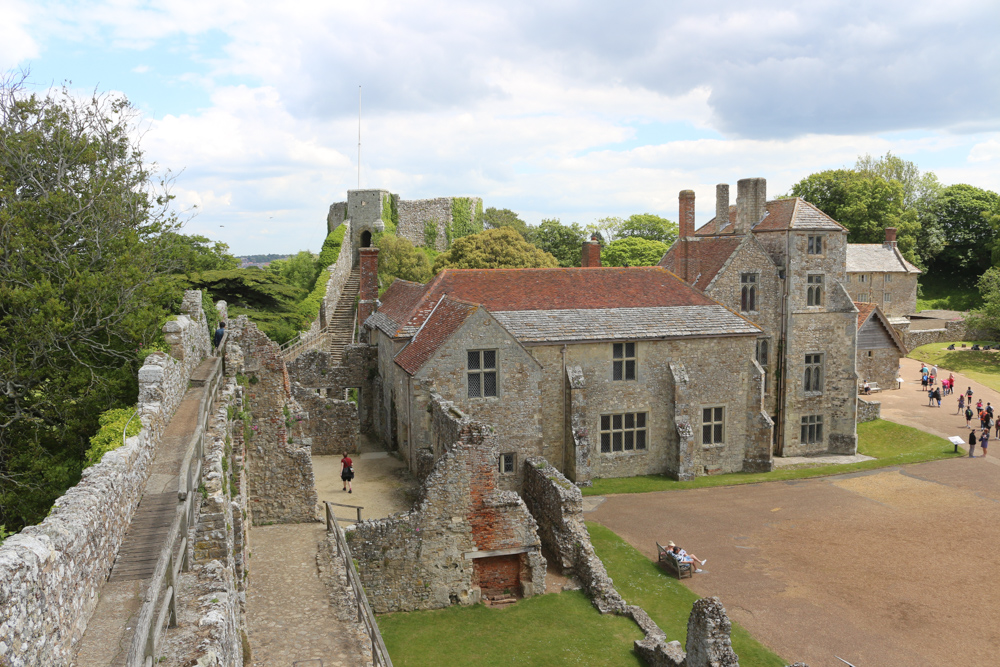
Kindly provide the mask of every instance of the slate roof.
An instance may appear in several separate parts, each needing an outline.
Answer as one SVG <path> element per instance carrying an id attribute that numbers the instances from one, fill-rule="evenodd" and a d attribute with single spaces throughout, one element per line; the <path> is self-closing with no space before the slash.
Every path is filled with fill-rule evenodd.
<path id="1" fill-rule="evenodd" d="M 462 307 L 447 305 L 440 315 L 431 315 L 447 295 L 449 301 L 482 305 L 519 340 L 543 341 L 678 336 L 742 335 L 760 332 L 755 325 L 690 286 L 662 267 L 601 268 L 505 269 L 473 270 L 445 269 L 426 285 L 397 281 L 384 293 L 378 311 L 365 322 L 367 326 L 376 327 L 393 337 L 429 338 L 439 332 L 453 333 Z M 408 365 L 424 363 L 415 357 Z M 408 354 L 417 355 L 418 347 Z"/>
<path id="2" fill-rule="evenodd" d="M 761 332 L 757 326 L 720 305 L 601 309 L 503 311 L 492 313 L 496 319 L 522 343 L 623 339 L 636 340 L 673 337 L 752 334 Z"/>
<path id="3" fill-rule="evenodd" d="M 799 197 L 769 201 L 765 203 L 767 215 L 753 227 L 753 232 L 783 231 L 789 229 L 796 230 L 847 231 L 844 227 L 810 203 Z M 722 229 L 721 234 L 731 234 L 736 221 L 736 206 L 730 206 L 729 219 Z M 710 236 L 716 234 L 714 217 L 695 232 L 699 236 Z"/>
<path id="4" fill-rule="evenodd" d="M 693 285 L 702 290 L 706 289 L 731 256 L 743 241 L 743 236 L 728 236 L 702 237 L 695 242 L 689 244 L 689 250 L 698 260 L 698 268 L 699 274 Z M 679 242 L 675 242 L 657 265 L 679 274 L 681 269 Z"/>
<path id="5" fill-rule="evenodd" d="M 394 358 L 397 363 L 411 375 L 417 372 L 445 341 L 480 307 L 476 304 L 442 296 L 430 315 L 416 334 L 409 342 Z"/>
<path id="6" fill-rule="evenodd" d="M 897 248 L 880 244 L 847 244 L 846 261 L 846 269 L 847 273 L 876 272 L 921 273 L 919 269 L 902 257 Z"/>

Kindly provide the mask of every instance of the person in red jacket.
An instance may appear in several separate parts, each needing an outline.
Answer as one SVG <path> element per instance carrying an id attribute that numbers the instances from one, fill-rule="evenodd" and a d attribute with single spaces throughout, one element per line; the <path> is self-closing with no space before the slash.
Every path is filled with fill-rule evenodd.
<path id="1" fill-rule="evenodd" d="M 347 489 L 348 493 L 352 493 L 352 487 L 351 483 L 354 477 L 353 464 L 352 459 L 344 452 L 342 459 L 342 469 L 341 476 L 344 487 L 343 491 Z"/>

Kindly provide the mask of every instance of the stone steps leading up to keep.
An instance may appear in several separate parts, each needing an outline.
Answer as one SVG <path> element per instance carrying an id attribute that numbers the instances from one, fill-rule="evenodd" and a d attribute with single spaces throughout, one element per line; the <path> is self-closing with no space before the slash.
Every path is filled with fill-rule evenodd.
<path id="1" fill-rule="evenodd" d="M 353 342 L 353 337 L 355 313 L 355 305 L 360 287 L 360 278 L 359 269 L 355 268 L 346 281 L 335 310 L 328 320 L 328 350 L 337 364 L 341 363 L 344 349 Z"/>

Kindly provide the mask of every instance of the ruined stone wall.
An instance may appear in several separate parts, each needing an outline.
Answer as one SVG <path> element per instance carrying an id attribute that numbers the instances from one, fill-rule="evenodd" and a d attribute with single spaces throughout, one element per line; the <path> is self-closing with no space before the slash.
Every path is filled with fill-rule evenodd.
<path id="1" fill-rule="evenodd" d="M 100 462 L 84 470 L 80 482 L 57 499 L 49 516 L 39 525 L 29 526 L 0 545 L 0 662 L 15 667 L 34 665 L 69 665 L 73 644 L 82 637 L 144 489 L 156 447 L 172 415 L 187 391 L 190 375 L 210 346 L 199 291 L 185 293 L 185 313 L 163 327 L 179 360 L 157 351 L 148 357 L 139 372 L 138 416 L 142 429 L 123 446 L 104 455 Z"/>
<path id="2" fill-rule="evenodd" d="M 845 286 L 854 301 L 874 303 L 878 305 L 886 316 L 891 318 L 906 317 L 916 312 L 918 274 L 909 274 L 898 272 L 869 272 L 859 273 L 855 272 L 847 275 Z"/>
<path id="3" fill-rule="evenodd" d="M 300 423 L 303 442 L 309 444 L 313 455 L 332 455 L 345 453 L 356 453 L 358 449 L 359 425 L 357 405 L 350 401 L 321 396 L 313 389 L 307 389 L 296 383 L 292 383 L 292 395 L 304 412 L 300 414 L 305 418 Z"/>
<path id="4" fill-rule="evenodd" d="M 945 321 L 945 328 L 916 330 L 911 329 L 901 332 L 905 346 L 911 351 L 921 345 L 936 343 L 947 343 L 959 341 L 974 341 L 978 340 L 993 341 L 998 339 L 998 331 L 986 331 L 971 329 L 964 320 Z"/>
<path id="5" fill-rule="evenodd" d="M 329 206 L 327 219 L 327 235 L 333 232 L 347 217 L 347 201 L 342 202 L 335 202 Z"/>
<path id="6" fill-rule="evenodd" d="M 290 443 L 292 435 L 286 421 L 286 409 L 293 411 L 290 381 L 279 347 L 243 315 L 234 321 L 229 346 L 231 350 L 226 363 L 246 379 L 245 408 L 252 414 L 251 439 L 247 444 L 248 455 L 247 466 L 248 496 L 254 525 L 314 521 L 317 499 L 309 447 Z"/>
<path id="7" fill-rule="evenodd" d="M 857 422 L 861 423 L 880 419 L 880 411 L 881 405 L 880 401 L 858 397 Z"/>
<path id="8" fill-rule="evenodd" d="M 397 226 L 397 235 L 410 241 L 416 246 L 425 246 L 425 224 L 429 221 L 436 225 L 437 231 L 435 250 L 443 250 L 447 249 L 446 228 L 452 221 L 452 198 L 445 197 L 441 198 L 418 200 L 399 200 L 398 205 L 399 222 Z"/>
<path id="9" fill-rule="evenodd" d="M 444 433 L 458 433 L 459 439 L 445 447 L 446 452 L 435 464 L 422 487 L 422 499 L 415 509 L 388 519 L 363 521 L 346 532 L 373 610 L 379 613 L 393 611 L 437 608 L 457 603 L 472 604 L 479 601 L 482 593 L 474 578 L 476 560 L 486 557 L 518 555 L 522 592 L 525 597 L 544 592 L 545 565 L 534 520 L 518 494 L 498 488 L 496 461 L 500 451 L 493 437 L 479 425 L 456 417 Z M 451 408 L 443 402 L 437 407 L 441 420 L 446 420 Z"/>
<path id="10" fill-rule="evenodd" d="M 346 346 L 340 364 L 325 350 L 311 350 L 303 353 L 294 360 L 288 363 L 288 372 L 292 381 L 308 389 L 320 389 L 326 398 L 340 400 L 345 398 L 347 389 L 354 388 L 359 390 L 356 422 L 361 432 L 370 432 L 373 428 L 373 422 L 379 391 L 375 381 L 378 375 L 378 349 L 362 344 Z"/>
<path id="11" fill-rule="evenodd" d="M 858 351 L 857 368 L 859 383 L 866 381 L 877 382 L 882 389 L 895 389 L 900 363 L 901 355 L 897 347 L 893 347 Z"/>

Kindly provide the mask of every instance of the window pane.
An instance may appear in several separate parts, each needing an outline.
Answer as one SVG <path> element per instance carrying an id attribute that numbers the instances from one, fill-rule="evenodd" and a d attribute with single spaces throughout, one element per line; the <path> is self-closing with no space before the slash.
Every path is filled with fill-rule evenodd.
<path id="1" fill-rule="evenodd" d="M 644 428 L 646 424 L 646 413 L 636 413 L 636 426 L 639 428 Z"/>
<path id="2" fill-rule="evenodd" d="M 635 343 L 625 343 L 625 357 L 635 357 Z"/>
<path id="3" fill-rule="evenodd" d="M 481 387 L 480 382 L 481 378 L 478 373 L 470 373 L 468 376 L 468 383 L 469 397 L 481 397 Z"/>
<path id="4" fill-rule="evenodd" d="M 636 435 L 635 446 L 637 450 L 642 450 L 646 449 L 646 430 L 637 430 Z"/>
<path id="5" fill-rule="evenodd" d="M 755 298 L 756 300 L 756 291 L 755 287 L 751 287 L 749 293 L 749 311 L 755 311 L 756 309 Z"/>
<path id="6" fill-rule="evenodd" d="M 748 287 L 744 285 L 741 291 L 741 311 L 748 311 Z"/>
<path id="7" fill-rule="evenodd" d="M 702 440 L 703 444 L 711 444 L 711 439 L 712 427 L 709 423 L 703 426 L 703 431 Z"/>
<path id="8" fill-rule="evenodd" d="M 721 443 L 723 440 L 723 425 L 721 423 L 714 425 L 714 443 Z"/>
<path id="9" fill-rule="evenodd" d="M 505 472 L 514 472 L 514 454 L 509 454 L 505 456 L 505 461 L 504 459 L 505 468 Z"/>
<path id="10" fill-rule="evenodd" d="M 483 351 L 483 367 L 487 369 L 492 369 L 496 368 L 496 351 L 492 350 Z"/>
<path id="11" fill-rule="evenodd" d="M 636 380 L 636 364 L 635 360 L 631 359 L 625 361 L 625 380 Z"/>
<path id="12" fill-rule="evenodd" d="M 821 442 L 823 438 L 823 426 L 820 420 L 815 427 L 816 431 L 816 442 Z"/>
<path id="13" fill-rule="evenodd" d="M 620 414 L 612 415 L 613 427 L 616 430 L 620 430 L 622 427 L 622 415 Z"/>
<path id="14" fill-rule="evenodd" d="M 715 416 L 714 421 L 722 421 L 723 417 L 723 408 L 719 407 L 714 409 L 715 413 Z"/>
<path id="15" fill-rule="evenodd" d="M 480 351 L 470 351 L 467 353 L 468 359 L 468 370 L 476 370 L 480 368 Z"/>
<path id="16" fill-rule="evenodd" d="M 634 449 L 634 431 L 624 431 L 624 448 L 627 452 Z"/>
<path id="17" fill-rule="evenodd" d="M 497 389 L 496 372 L 485 372 L 483 375 L 483 396 L 497 397 Z"/>
<path id="18" fill-rule="evenodd" d="M 703 414 L 702 421 L 704 422 L 708 422 L 712 421 L 712 408 L 708 408 L 703 410 Z"/>
<path id="19" fill-rule="evenodd" d="M 613 358 L 618 359 L 623 358 L 623 344 L 619 343 L 615 343 L 613 346 Z"/>
<path id="20" fill-rule="evenodd" d="M 612 432 L 612 451 L 622 451 L 622 432 Z"/>
<path id="21" fill-rule="evenodd" d="M 811 390 L 811 367 L 806 366 L 804 374 L 804 382 L 805 390 L 807 391 Z"/>
<path id="22" fill-rule="evenodd" d="M 611 419 L 609 415 L 601 415 L 601 430 L 610 430 Z"/>
<path id="23" fill-rule="evenodd" d="M 601 452 L 607 453 L 611 451 L 611 440 L 610 433 L 605 432 L 601 434 Z"/>
<path id="24" fill-rule="evenodd" d="M 613 361 L 613 380 L 623 380 L 623 361 Z"/>
<path id="25" fill-rule="evenodd" d="M 634 428 L 635 424 L 635 415 L 632 413 L 627 413 L 624 415 L 625 423 L 625 428 L 630 429 Z"/>

